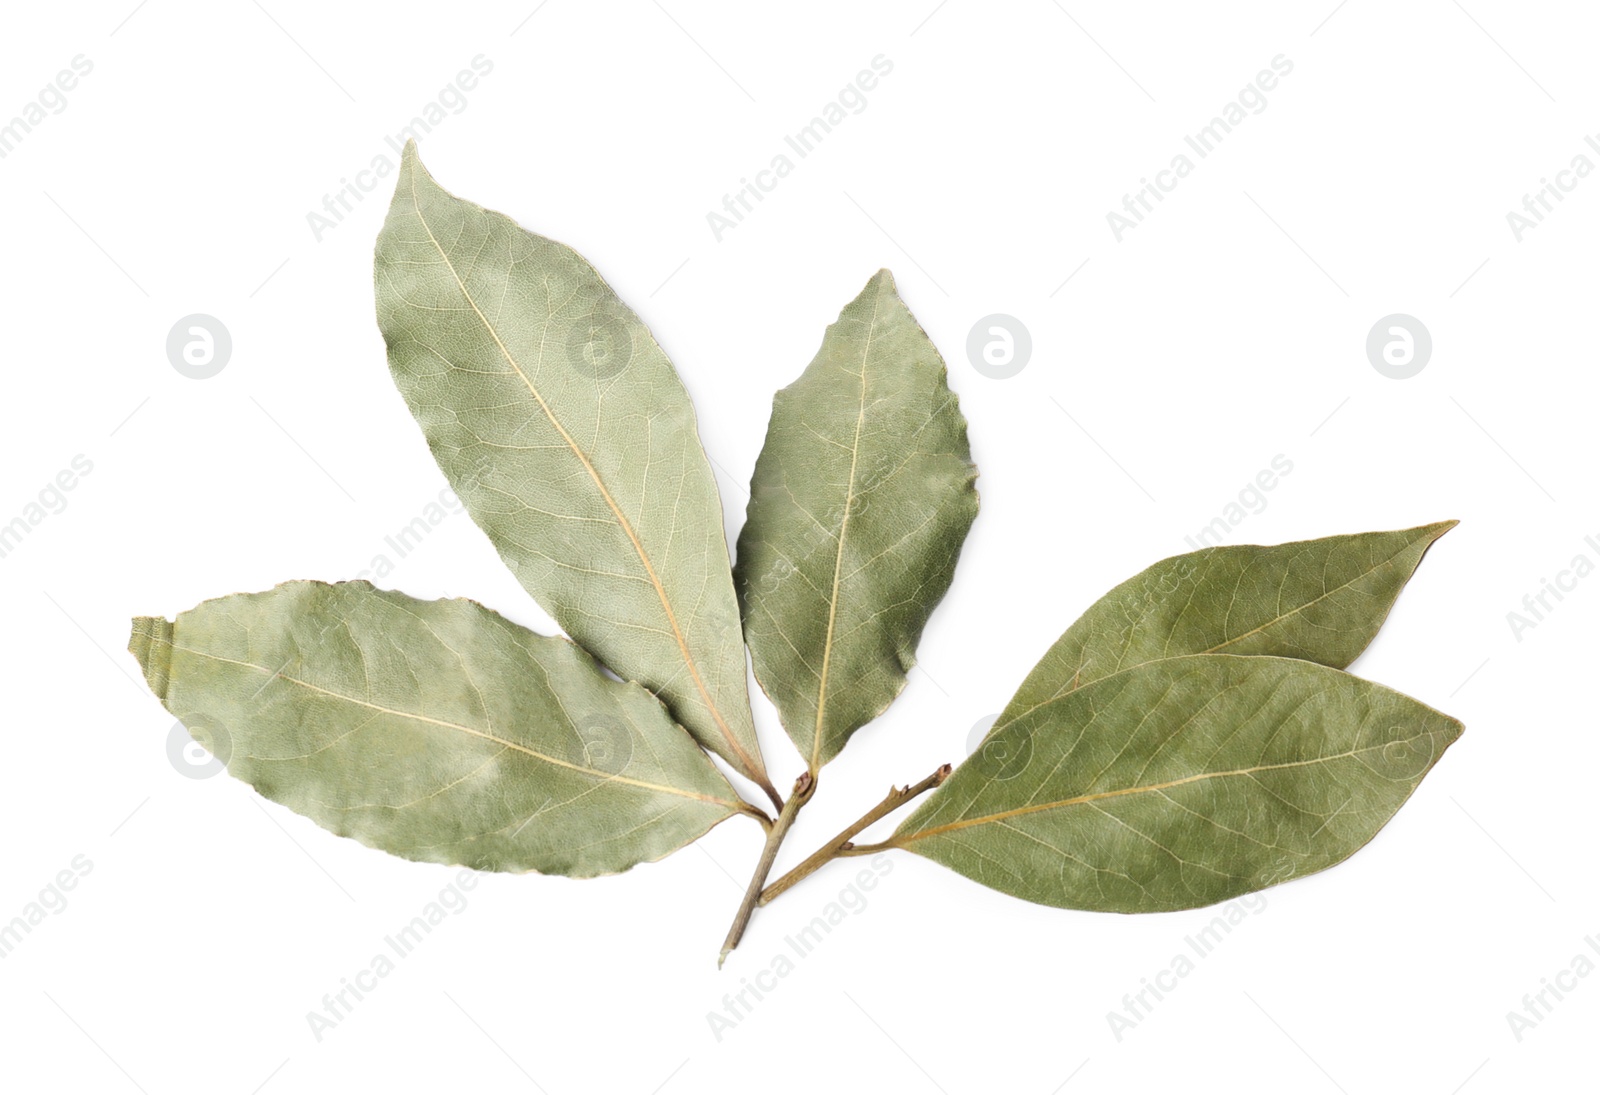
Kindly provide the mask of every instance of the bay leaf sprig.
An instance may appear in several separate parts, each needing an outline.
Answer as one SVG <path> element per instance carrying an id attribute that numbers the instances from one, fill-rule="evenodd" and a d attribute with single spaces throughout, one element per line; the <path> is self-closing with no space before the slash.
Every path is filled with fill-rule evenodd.
<path id="1" fill-rule="evenodd" d="M 206 601 L 172 618 L 136 617 L 129 645 L 154 695 L 239 781 L 331 831 L 403 858 L 490 870 L 595 877 L 663 858 L 734 815 L 756 821 L 766 837 L 720 956 L 736 948 L 755 910 L 838 858 L 899 851 L 920 855 L 995 890 L 1053 907 L 1130 913 L 1191 909 L 1319 871 L 1348 858 L 1390 820 L 1462 731 L 1459 721 L 1346 670 L 1373 639 L 1426 552 L 1455 522 L 1265 546 L 1213 547 L 1157 562 L 1102 596 L 1043 654 L 970 758 L 898 787 L 775 881 L 767 880 L 825 769 L 903 691 L 923 633 L 952 581 L 979 504 L 966 423 L 940 354 L 882 269 L 827 328 L 813 360 L 776 396 L 732 563 L 717 489 L 686 388 L 651 331 L 579 253 L 441 188 L 408 144 L 374 260 L 377 317 L 392 377 L 446 478 L 512 573 L 566 634 L 543 637 L 468 599 L 422 601 L 363 582 L 298 581 Z M 769 775 L 750 701 L 746 652 L 796 752 L 800 769 L 785 797 Z M 917 802 L 886 838 L 858 843 L 864 832 Z M 751 347 L 754 366 L 791 360 L 782 347 Z"/>
<path id="2" fill-rule="evenodd" d="M 819 351 L 797 381 L 777 393 L 764 445 L 756 463 L 735 572 L 754 671 L 807 766 L 796 808 L 781 813 L 724 943 L 722 958 L 736 947 L 762 892 L 777 848 L 797 812 L 815 791 L 821 768 L 838 754 L 852 734 L 884 712 L 904 687 L 927 619 L 950 586 L 959 553 L 979 507 L 965 423 L 937 349 L 899 297 L 890 271 L 880 270 L 826 331 Z"/>

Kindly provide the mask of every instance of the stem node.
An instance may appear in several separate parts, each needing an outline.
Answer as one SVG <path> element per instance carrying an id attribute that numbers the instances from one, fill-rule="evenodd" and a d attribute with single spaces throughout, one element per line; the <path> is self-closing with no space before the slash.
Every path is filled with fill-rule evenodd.
<path id="1" fill-rule="evenodd" d="M 952 767 L 948 762 L 917 784 L 891 788 L 885 798 L 876 806 L 793 869 L 760 893 L 758 902 L 763 906 L 833 859 L 843 856 L 882 849 L 885 844 L 856 846 L 852 839 L 871 825 L 927 791 L 940 785 L 951 773 Z"/>

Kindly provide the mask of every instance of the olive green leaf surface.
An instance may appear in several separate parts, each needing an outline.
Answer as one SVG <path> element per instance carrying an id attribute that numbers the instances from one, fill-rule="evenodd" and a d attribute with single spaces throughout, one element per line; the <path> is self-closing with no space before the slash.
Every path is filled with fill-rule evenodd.
<path id="1" fill-rule="evenodd" d="M 776 395 L 766 440 L 754 471 L 747 520 L 739 538 L 735 579 L 756 675 L 813 773 L 839 753 L 852 733 L 882 712 L 902 690 L 928 616 L 948 589 L 961 548 L 979 506 L 964 419 L 946 381 L 944 361 L 897 293 L 891 273 L 881 269 L 827 330 L 818 353 L 799 379 Z"/>
<path id="2" fill-rule="evenodd" d="M 888 843 L 921 854 L 994 889 L 1042 904 L 1096 911 L 1155 912 L 1203 906 L 1328 868 L 1357 851 L 1386 823 L 1462 729 L 1460 722 L 1387 688 L 1312 662 L 1277 657 L 1200 654 L 1161 659 L 1103 677 L 1037 706 L 1001 729 L 902 824 Z"/>
<path id="3" fill-rule="evenodd" d="M 406 858 L 503 871 L 529 871 L 585 877 L 617 872 L 669 854 L 736 812 L 750 812 L 702 750 L 674 725 L 662 704 L 640 685 L 611 680 L 584 651 L 564 639 L 539 636 L 468 600 L 422 601 L 359 582 L 291 582 L 264 593 L 234 595 L 205 602 L 170 621 L 149 617 L 135 619 L 130 646 L 155 694 L 236 777 L 335 833 Z"/>
<path id="4" fill-rule="evenodd" d="M 518 579 L 567 633 L 614 672 L 659 694 L 682 727 L 744 774 L 769 787 L 750 712 L 745 654 L 717 488 L 698 437 L 694 411 L 677 373 L 645 325 L 575 250 L 521 229 L 511 219 L 449 194 L 432 179 L 408 143 L 375 258 L 377 313 L 394 378 L 452 486 Z"/>
<path id="5" fill-rule="evenodd" d="M 1064 633 L 1029 674 L 990 732 L 1075 688 L 1136 665 L 1167 657 L 1206 653 L 1279 656 L 1306 660 L 1341 669 L 1350 665 L 1372 640 L 1429 546 L 1458 523 L 1451 520 L 1410 529 L 1335 536 L 1270 546 L 1243 545 L 1208 548 L 1162 560 L 1107 592 Z"/>

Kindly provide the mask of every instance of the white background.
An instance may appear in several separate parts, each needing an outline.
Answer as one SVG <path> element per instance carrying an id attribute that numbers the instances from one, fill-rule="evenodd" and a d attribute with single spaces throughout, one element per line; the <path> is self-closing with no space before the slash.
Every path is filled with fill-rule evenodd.
<path id="1" fill-rule="evenodd" d="M 0 566 L 10 716 L 0 780 L 0 921 L 17 914 L 78 854 L 93 864 L 69 898 L 0 963 L 0 1060 L 9 1087 L 160 1092 L 866 1090 L 1071 1093 L 1157 1090 L 1492 1092 L 1590 1088 L 1600 977 L 1588 978 L 1519 1042 L 1506 1018 L 1600 933 L 1593 835 L 1595 628 L 1600 579 L 1584 580 L 1519 640 L 1506 618 L 1600 533 L 1592 496 L 1597 178 L 1585 179 L 1519 243 L 1505 218 L 1600 132 L 1592 10 L 1494 0 L 1200 5 L 1065 2 L 736 5 L 690 0 L 477 4 L 125 1 L 15 9 L 0 43 L 0 121 L 82 53 L 94 69 L 1 163 L 6 382 L 0 524 L 16 516 L 79 453 L 94 469 Z M 963 755 L 971 726 L 997 710 L 1048 644 L 1095 596 L 1176 551 L 1280 453 L 1294 469 L 1230 540 L 1272 542 L 1456 518 L 1355 670 L 1462 717 L 1468 729 L 1393 823 L 1345 866 L 1280 888 L 1120 1042 L 1106 1021 L 1212 914 L 1117 917 L 1031 907 L 905 854 L 853 915 L 719 1042 L 706 1020 L 843 887 L 860 863 L 833 867 L 762 913 L 721 974 L 714 955 L 761 839 L 735 820 L 665 862 L 601 881 L 485 876 L 456 914 L 319 1043 L 306 1021 L 455 875 L 341 841 L 227 778 L 186 779 L 166 753 L 171 724 L 123 651 L 129 619 L 292 578 L 353 578 L 445 485 L 389 377 L 373 315 L 370 264 L 389 181 L 318 241 L 306 219 L 479 53 L 494 69 L 421 146 L 441 184 L 580 249 L 652 326 L 695 396 L 734 534 L 773 392 L 801 371 L 836 312 L 883 265 L 949 361 L 981 470 L 982 510 L 904 696 L 832 766 L 779 864 L 792 863 L 884 792 Z M 419 596 L 472 596 L 533 627 L 552 629 L 468 518 L 451 517 L 384 582 Z M 716 241 L 705 217 L 880 53 L 894 71 L 737 229 Z M 1120 244 L 1105 218 L 1280 53 L 1295 66 L 1253 114 Z M 166 360 L 167 330 L 191 312 L 222 319 L 235 346 L 220 376 L 186 380 Z M 1435 353 L 1417 378 L 1387 380 L 1366 359 L 1367 330 L 1393 312 L 1425 322 Z M 997 311 L 1027 324 L 1034 356 L 1015 379 L 986 379 L 966 359 L 968 329 Z M 802 767 L 763 700 L 757 702 L 770 768 L 782 784 Z"/>

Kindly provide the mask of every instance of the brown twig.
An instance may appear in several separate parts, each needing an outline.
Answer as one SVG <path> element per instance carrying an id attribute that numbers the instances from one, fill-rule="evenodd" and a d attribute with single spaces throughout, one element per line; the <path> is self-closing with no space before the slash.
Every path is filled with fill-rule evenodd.
<path id="1" fill-rule="evenodd" d="M 769 830 L 760 860 L 724 942 L 718 961 L 719 969 L 731 951 L 737 947 L 752 915 L 774 862 L 779 848 L 801 807 L 808 801 L 816 786 L 816 781 L 810 773 L 804 773 L 797 779 L 789 799 L 783 803 L 776 819 Z"/>
<path id="2" fill-rule="evenodd" d="M 849 855 L 861 850 L 851 843 L 853 838 L 871 825 L 927 791 L 940 785 L 952 771 L 951 765 L 946 764 L 915 785 L 893 788 L 881 802 L 798 865 L 760 893 L 758 903 L 763 906 L 833 859 Z M 879 846 L 873 845 L 870 850 L 879 850 Z"/>

